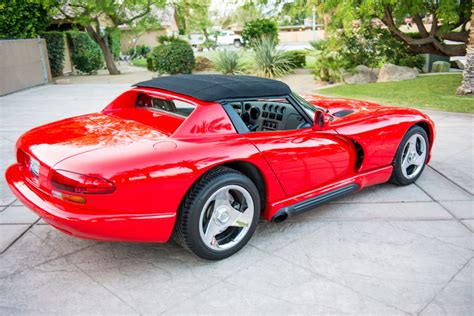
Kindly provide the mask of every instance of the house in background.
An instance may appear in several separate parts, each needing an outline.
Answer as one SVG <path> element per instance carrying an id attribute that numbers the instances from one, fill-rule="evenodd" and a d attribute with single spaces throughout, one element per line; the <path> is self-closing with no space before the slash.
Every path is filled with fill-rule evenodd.
<path id="1" fill-rule="evenodd" d="M 154 7 L 150 15 L 156 18 L 159 23 L 158 27 L 145 30 L 133 30 L 128 26 L 118 26 L 121 31 L 121 48 L 122 52 L 126 51 L 130 48 L 136 45 L 146 45 L 150 47 L 154 47 L 158 45 L 157 37 L 164 35 L 170 36 L 173 35 L 178 35 L 178 26 L 175 17 L 175 12 L 173 7 L 169 5 L 162 9 Z"/>

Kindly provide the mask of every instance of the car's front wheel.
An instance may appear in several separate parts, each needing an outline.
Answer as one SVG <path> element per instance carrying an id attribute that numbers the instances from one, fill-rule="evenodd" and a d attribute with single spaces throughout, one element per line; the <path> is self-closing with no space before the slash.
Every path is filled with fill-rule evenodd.
<path id="1" fill-rule="evenodd" d="M 428 157 L 429 147 L 429 139 L 425 130 L 419 126 L 414 126 L 408 130 L 401 142 L 397 151 L 393 164 L 393 170 L 390 182 L 399 185 L 407 185 L 416 181 L 421 175 L 424 169 Z"/>
<path id="2" fill-rule="evenodd" d="M 238 251 L 248 242 L 255 230 L 260 213 L 260 198 L 257 188 L 250 179 L 238 171 L 225 167 L 219 167 L 210 171 L 194 184 L 186 196 L 180 207 L 174 233 L 176 240 L 183 246 L 200 257 L 211 260 L 219 260 L 230 256 Z"/>

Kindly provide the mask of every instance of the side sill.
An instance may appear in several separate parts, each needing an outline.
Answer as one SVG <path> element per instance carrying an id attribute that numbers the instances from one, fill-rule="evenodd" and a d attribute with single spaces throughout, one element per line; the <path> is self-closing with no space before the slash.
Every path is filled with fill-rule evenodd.
<path id="1" fill-rule="evenodd" d="M 272 222 L 281 222 L 291 217 L 313 209 L 316 207 L 326 203 L 330 201 L 341 197 L 357 191 L 361 187 L 357 184 L 353 183 L 323 194 L 314 197 L 280 209 L 271 219 Z"/>

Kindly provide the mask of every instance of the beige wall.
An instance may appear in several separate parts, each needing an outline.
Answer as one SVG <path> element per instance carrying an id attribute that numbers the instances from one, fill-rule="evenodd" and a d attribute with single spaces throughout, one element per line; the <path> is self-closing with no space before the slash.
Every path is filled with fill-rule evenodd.
<path id="1" fill-rule="evenodd" d="M 65 35 L 64 37 L 64 42 L 65 40 L 64 47 L 64 53 L 63 70 L 63 74 L 67 74 L 72 72 L 73 71 L 73 67 L 71 57 L 71 51 Z"/>
<path id="2" fill-rule="evenodd" d="M 158 45 L 157 39 L 158 36 L 165 35 L 172 35 L 164 29 L 158 30 L 151 30 L 144 33 L 139 36 L 137 41 L 139 45 L 146 45 L 152 48 Z M 125 51 L 129 48 L 133 46 L 133 39 L 138 36 L 132 32 L 128 30 L 122 30 L 121 35 L 121 43 L 122 51 Z"/>
<path id="3" fill-rule="evenodd" d="M 49 82 L 51 81 L 51 73 L 48 58 L 46 44 L 44 39 L 21 39 L 17 40 L 0 40 L 0 95 L 2 95 Z"/>
<path id="4" fill-rule="evenodd" d="M 295 32 L 289 31 L 281 31 L 278 33 L 279 39 L 282 44 L 286 43 L 303 42 L 309 42 L 315 40 L 320 40 L 324 38 L 324 31 L 322 30 L 316 30 L 313 39 L 313 34 L 312 30 L 306 30 L 302 31 L 293 31 Z"/>

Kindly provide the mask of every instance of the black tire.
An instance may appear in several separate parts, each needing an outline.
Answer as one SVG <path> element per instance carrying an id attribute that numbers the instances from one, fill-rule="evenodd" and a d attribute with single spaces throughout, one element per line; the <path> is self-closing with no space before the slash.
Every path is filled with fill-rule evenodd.
<path id="1" fill-rule="evenodd" d="M 220 260 L 228 257 L 239 251 L 249 240 L 253 234 L 256 228 L 260 214 L 260 206 L 261 200 L 257 189 L 254 183 L 247 177 L 243 174 L 233 169 L 225 167 L 218 167 L 213 169 L 201 177 L 191 188 L 183 200 L 178 211 L 177 219 L 173 234 L 174 238 L 181 246 L 202 258 L 210 260 Z M 237 185 L 242 187 L 250 193 L 254 204 L 254 213 L 252 222 L 244 238 L 238 243 L 231 248 L 217 251 L 207 247 L 201 237 L 199 230 L 200 220 L 200 216 L 204 209 L 205 204 L 215 191 L 227 185 Z"/>
<path id="2" fill-rule="evenodd" d="M 243 45 L 242 44 L 240 40 L 234 40 L 234 47 L 239 48 Z"/>
<path id="3" fill-rule="evenodd" d="M 392 164 L 393 168 L 392 174 L 389 182 L 401 186 L 405 186 L 413 183 L 420 177 L 424 170 L 428 156 L 429 149 L 430 145 L 429 142 L 429 138 L 426 132 L 422 127 L 415 125 L 409 129 L 403 138 L 398 148 L 394 159 Z M 417 134 L 423 137 L 426 143 L 426 154 L 424 162 L 421 169 L 415 177 L 411 178 L 405 177 L 402 171 L 402 163 L 403 151 L 408 140 L 415 134 Z"/>

